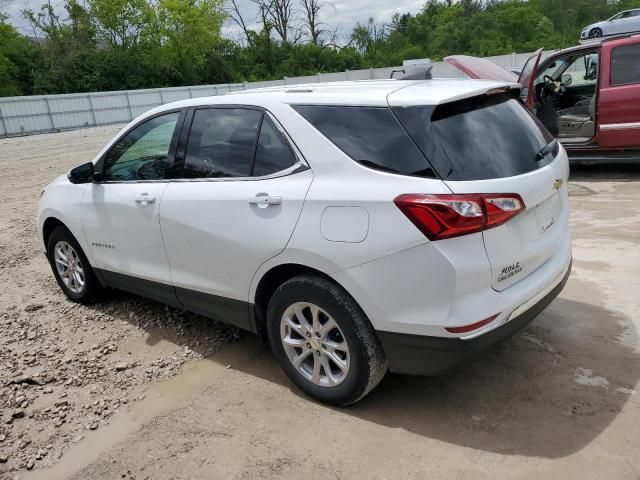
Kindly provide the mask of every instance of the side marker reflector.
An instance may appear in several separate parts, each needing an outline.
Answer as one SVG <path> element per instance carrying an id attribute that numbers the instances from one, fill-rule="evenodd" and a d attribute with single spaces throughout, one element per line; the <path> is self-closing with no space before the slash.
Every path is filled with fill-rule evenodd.
<path id="1" fill-rule="evenodd" d="M 478 322 L 471 324 L 463 326 L 455 327 L 444 327 L 450 333 L 467 333 L 478 329 L 490 323 L 498 317 L 499 313 Z"/>

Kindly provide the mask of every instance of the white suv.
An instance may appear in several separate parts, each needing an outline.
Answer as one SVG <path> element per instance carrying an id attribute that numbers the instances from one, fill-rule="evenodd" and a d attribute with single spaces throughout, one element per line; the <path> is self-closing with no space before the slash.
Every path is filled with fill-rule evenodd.
<path id="1" fill-rule="evenodd" d="M 94 301 L 105 287 L 119 288 L 217 319 L 268 337 L 273 353 L 293 382 L 313 398 L 336 405 L 355 403 L 377 385 L 387 370 L 409 374 L 437 374 L 524 327 L 560 292 L 569 274 L 571 262 L 567 181 L 569 171 L 566 153 L 519 101 L 517 85 L 475 80 L 389 80 L 282 87 L 171 103 L 146 113 L 127 126 L 93 160 L 48 184 L 40 201 L 37 225 L 57 282 L 72 302 Z"/>

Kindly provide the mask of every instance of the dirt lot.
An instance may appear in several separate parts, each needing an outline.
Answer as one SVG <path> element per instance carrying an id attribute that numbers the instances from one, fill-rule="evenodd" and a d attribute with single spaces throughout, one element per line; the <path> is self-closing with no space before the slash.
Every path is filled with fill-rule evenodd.
<path id="1" fill-rule="evenodd" d="M 117 130 L 116 126 L 0 141 L 0 478 L 82 479 L 329 478 L 581 478 L 640 479 L 640 396 L 635 393 L 640 376 L 640 181 L 640 167 L 575 169 L 571 181 L 575 269 L 562 295 L 523 332 L 492 353 L 450 375 L 437 378 L 416 378 L 388 375 L 376 392 L 349 409 L 332 409 L 302 398 L 254 338 L 222 325 L 121 293 L 89 309 L 66 302 L 51 276 L 34 228 L 36 205 L 41 186 L 70 167 L 88 160 Z"/>

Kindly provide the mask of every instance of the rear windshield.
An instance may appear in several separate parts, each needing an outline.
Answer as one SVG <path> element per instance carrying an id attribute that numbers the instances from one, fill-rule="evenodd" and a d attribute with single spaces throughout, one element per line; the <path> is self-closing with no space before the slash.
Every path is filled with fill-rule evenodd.
<path id="1" fill-rule="evenodd" d="M 367 167 L 392 173 L 433 178 L 436 174 L 423 154 L 410 137 L 389 108 L 382 107 L 334 106 L 310 105 L 296 105 L 292 107 L 299 113 L 327 138 L 354 160 Z"/>
<path id="2" fill-rule="evenodd" d="M 476 97 L 438 106 L 396 107 L 394 111 L 409 133 L 427 156 L 441 178 L 451 180 L 476 180 L 509 177 L 524 174 L 542 167 L 552 161 L 560 148 L 552 136 L 519 100 L 508 94 L 490 96 Z"/>

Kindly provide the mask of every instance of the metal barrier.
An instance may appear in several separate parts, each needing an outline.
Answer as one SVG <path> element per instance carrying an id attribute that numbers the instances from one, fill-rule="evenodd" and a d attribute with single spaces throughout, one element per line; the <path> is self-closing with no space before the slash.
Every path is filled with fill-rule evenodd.
<path id="1" fill-rule="evenodd" d="M 15 97 L 0 97 L 0 137 L 26 135 L 129 122 L 147 110 L 166 103 L 191 98 L 219 95 L 233 91 L 273 86 L 338 81 L 380 79 L 388 79 L 393 71 L 403 67 L 387 67 L 331 73 L 319 73 L 315 75 L 296 77 L 286 77 L 280 80 L 257 82 L 122 91 Z M 531 54 L 512 54 L 487 58 L 502 67 L 521 67 Z M 456 78 L 464 76 L 457 70 L 445 62 L 434 62 L 432 75 L 436 78 Z"/>

